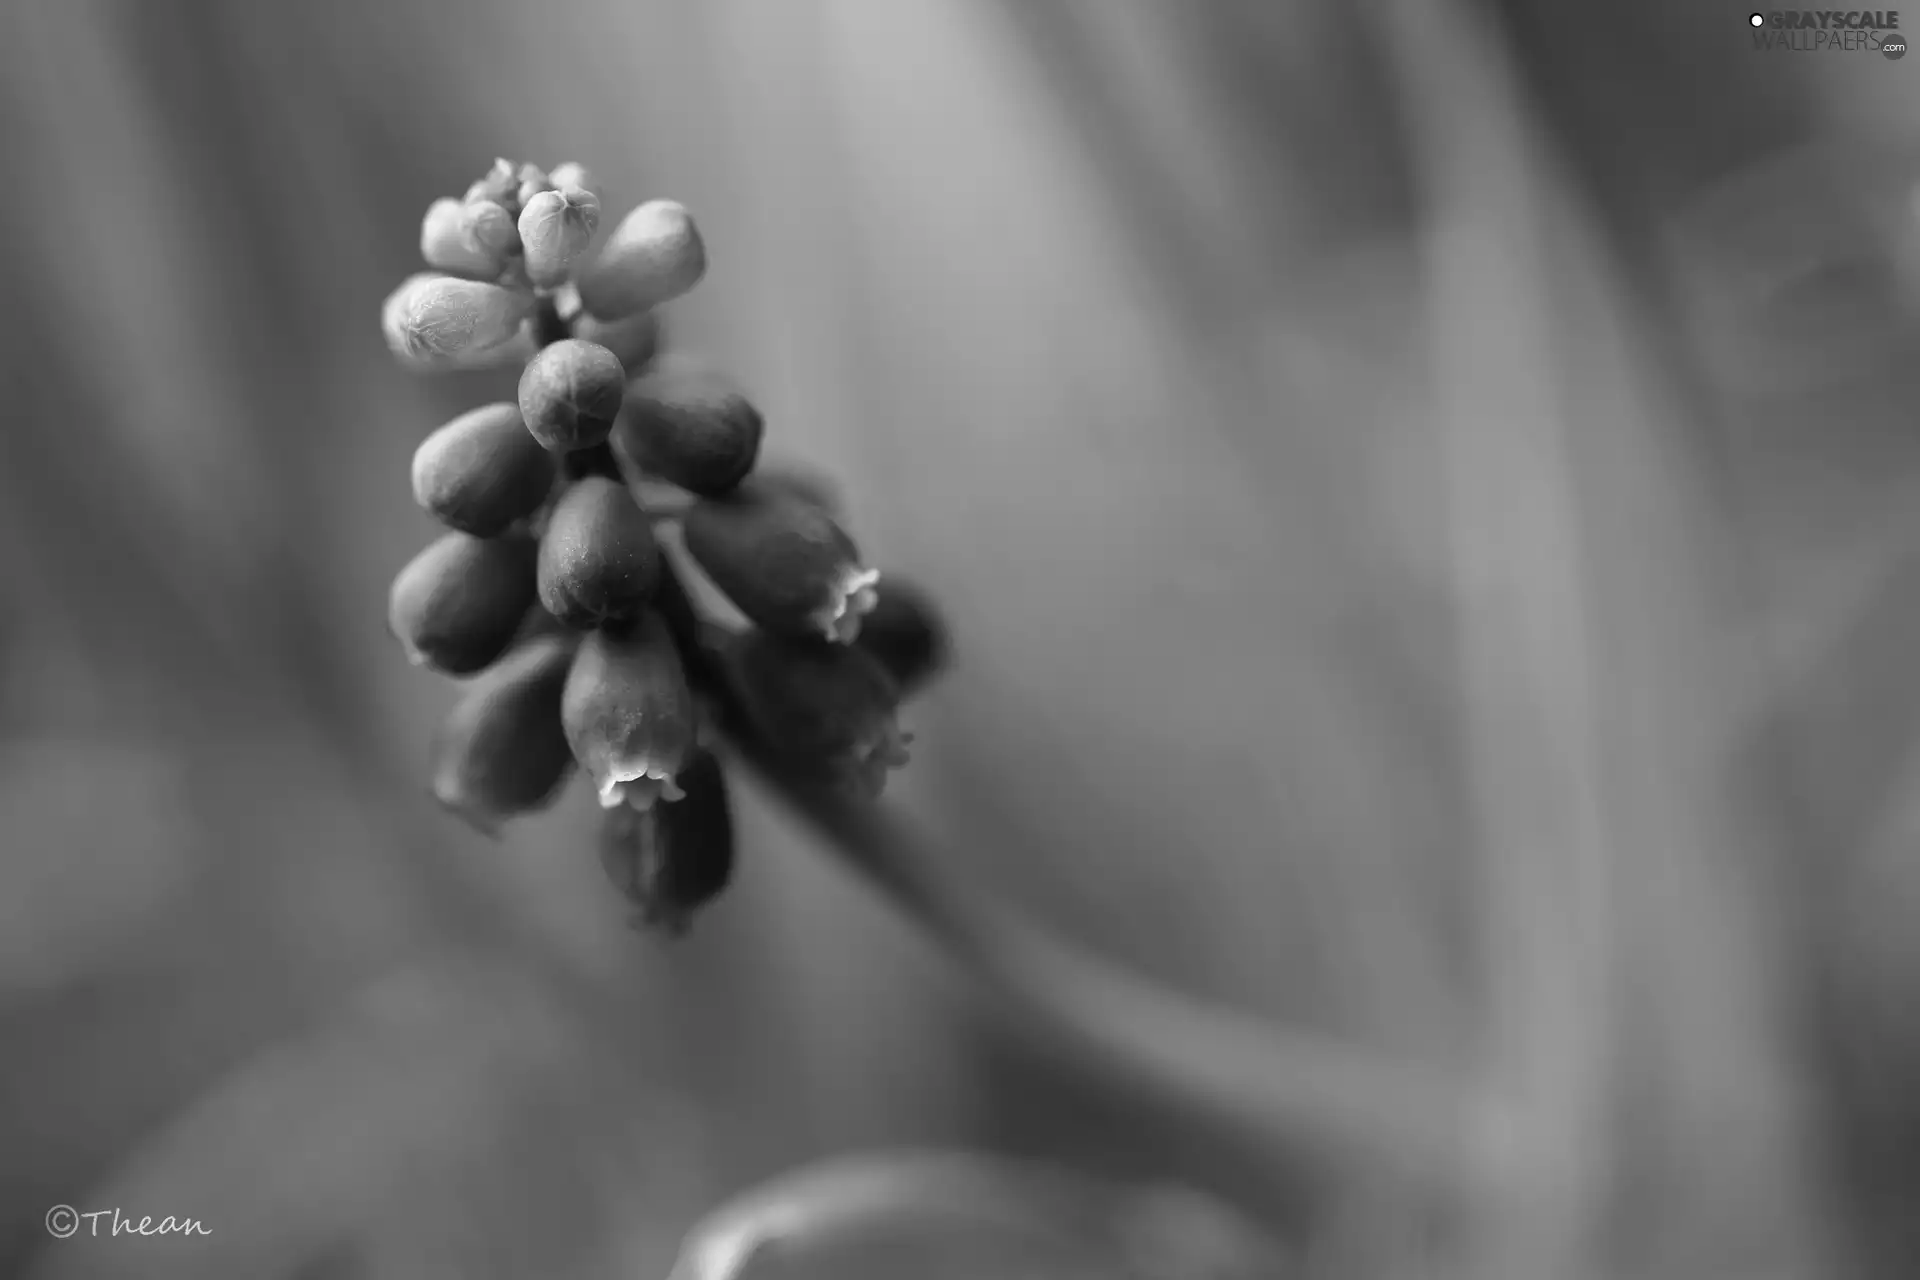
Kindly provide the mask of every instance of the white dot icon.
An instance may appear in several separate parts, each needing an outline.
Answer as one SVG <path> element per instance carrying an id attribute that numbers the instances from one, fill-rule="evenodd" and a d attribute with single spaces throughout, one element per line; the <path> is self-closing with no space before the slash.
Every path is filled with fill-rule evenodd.
<path id="1" fill-rule="evenodd" d="M 1763 13 L 1755 12 L 1750 15 L 1749 20 L 1750 26 L 1758 28 L 1764 25 L 1765 19 Z"/>

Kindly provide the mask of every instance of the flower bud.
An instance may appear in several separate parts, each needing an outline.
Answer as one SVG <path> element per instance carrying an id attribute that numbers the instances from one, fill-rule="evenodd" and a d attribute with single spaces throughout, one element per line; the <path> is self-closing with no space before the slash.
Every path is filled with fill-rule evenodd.
<path id="1" fill-rule="evenodd" d="M 621 415 L 610 441 L 627 466 L 635 467 L 695 493 L 717 497 L 731 490 L 753 469 L 764 431 L 761 416 L 737 385 L 724 374 L 684 355 L 672 353 L 661 357 L 648 372 L 628 385 Z"/>
<path id="2" fill-rule="evenodd" d="M 649 610 L 628 626 L 598 630 L 586 636 L 575 659 L 562 697 L 562 720 L 574 757 L 594 781 L 603 808 L 626 804 L 638 809 L 682 798 L 674 779 L 695 749 L 696 715 L 692 692 L 670 633 L 659 616 Z"/>
<path id="3" fill-rule="evenodd" d="M 651 597 L 658 584 L 662 561 L 647 518 L 621 481 L 591 475 L 572 484 L 556 504 L 541 539 L 537 573 L 539 599 L 548 612 L 568 626 L 585 629 L 634 616 Z"/>
<path id="4" fill-rule="evenodd" d="M 672 803 L 654 805 L 644 811 L 623 805 L 606 813 L 601 831 L 600 857 L 608 878 L 638 910 L 639 923 L 676 934 L 683 932 L 693 912 L 717 898 L 731 880 L 735 858 L 734 833 L 724 772 L 714 755 L 699 750 L 678 775 L 684 798 Z"/>
<path id="5" fill-rule="evenodd" d="M 562 694 L 575 648 L 570 637 L 547 635 L 522 644 L 475 680 L 452 710 L 436 738 L 432 754 L 432 791 L 440 803 L 484 833 L 493 834 L 504 819 L 543 808 L 556 797 L 574 762 L 560 719 Z"/>
<path id="6" fill-rule="evenodd" d="M 518 402 L 524 421 L 536 440 L 551 451 L 564 453 L 605 443 L 623 401 L 625 374 L 620 362 L 607 348 L 577 339 L 564 339 L 545 346 L 527 364 L 519 381 Z"/>
<path id="7" fill-rule="evenodd" d="M 786 498 L 737 494 L 728 499 L 704 499 L 693 504 L 682 519 L 685 548 L 711 580 L 751 621 L 776 634 L 848 643 L 858 636 L 863 616 L 874 607 L 878 572 L 862 567 L 856 545 L 829 515 L 810 504 Z"/>
<path id="8" fill-rule="evenodd" d="M 661 304 L 690 291 L 706 271 L 706 254 L 700 234 L 687 209 L 674 201 L 656 200 L 637 207 L 614 229 L 600 255 L 582 271 L 579 286 L 584 309 L 602 320 L 615 320 Z"/>
<path id="9" fill-rule="evenodd" d="M 420 367 L 454 367 L 510 342 L 520 334 L 522 322 L 533 314 L 534 294 L 440 274 L 419 274 L 408 278 L 390 295 L 383 306 L 382 328 L 390 349 L 405 361 Z"/>
<path id="10" fill-rule="evenodd" d="M 496 537 L 516 521 L 530 517 L 545 501 L 554 486 L 555 460 L 527 431 L 517 406 L 502 402 L 486 405 L 460 415 L 431 434 L 417 449 L 412 464 L 412 486 L 417 504 L 448 527 L 481 538 Z"/>
<path id="11" fill-rule="evenodd" d="M 661 323 L 656 312 L 642 311 L 616 321 L 602 321 L 581 311 L 571 321 L 571 336 L 607 347 L 621 362 L 629 379 L 640 376 L 655 358 L 661 341 Z"/>
<path id="12" fill-rule="evenodd" d="M 463 533 L 449 533 L 427 547 L 396 575 L 389 596 L 389 625 L 414 663 L 450 675 L 468 675 L 490 666 L 512 642 L 535 596 L 536 543 L 526 535 L 512 534 L 492 539 L 479 539 Z"/>
<path id="13" fill-rule="evenodd" d="M 462 202 L 440 198 L 429 207 L 422 224 L 421 251 L 427 264 L 441 271 L 474 279 L 498 281 L 520 244 L 513 219 L 502 206 L 491 201 Z"/>
<path id="14" fill-rule="evenodd" d="M 577 188 L 566 190 L 545 190 L 532 195 L 526 202 L 517 221 L 528 277 L 535 286 L 548 289 L 565 281 L 574 263 L 589 244 L 599 224 L 599 199 L 590 192 Z"/>
<path id="15" fill-rule="evenodd" d="M 603 189 L 593 173 L 578 162 L 568 161 L 555 166 L 548 174 L 548 179 L 556 189 L 563 190 L 574 187 L 599 195 Z"/>
<path id="16" fill-rule="evenodd" d="M 885 668 L 904 697 L 915 692 L 950 662 L 949 632 L 929 593 L 896 575 L 889 574 L 876 586 L 876 604 L 863 620 L 855 645 L 874 657 Z"/>
<path id="17" fill-rule="evenodd" d="M 518 212 L 517 192 L 520 184 L 519 167 L 505 158 L 496 158 L 487 174 L 473 183 L 463 197 L 466 202 L 485 200 L 498 203 L 512 215 Z"/>
<path id="18" fill-rule="evenodd" d="M 899 691 L 875 657 L 858 647 L 788 639 L 762 632 L 748 632 L 726 646 L 726 674 L 750 728 L 764 747 L 790 767 L 874 797 L 882 792 L 888 771 L 906 764 L 911 736 L 900 731 L 895 718 Z"/>

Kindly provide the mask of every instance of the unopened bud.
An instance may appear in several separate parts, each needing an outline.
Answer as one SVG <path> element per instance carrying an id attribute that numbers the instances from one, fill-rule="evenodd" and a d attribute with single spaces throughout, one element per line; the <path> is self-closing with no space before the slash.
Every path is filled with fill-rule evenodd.
<path id="1" fill-rule="evenodd" d="M 654 307 L 689 292 L 705 273 L 706 257 L 702 238 L 688 210 L 676 202 L 661 199 L 638 206 L 613 230 L 599 256 L 582 271 L 579 284 L 581 298 L 586 310 L 602 320 L 615 320 Z"/>
<path id="2" fill-rule="evenodd" d="M 382 329 L 390 349 L 408 363 L 425 367 L 449 367 L 480 358 L 520 336 L 522 323 L 533 314 L 534 294 L 441 274 L 419 274 L 408 278 L 387 298 L 382 311 Z"/>
<path id="3" fill-rule="evenodd" d="M 459 416 L 429 435 L 415 453 L 412 466 L 413 491 L 418 505 L 450 528 L 482 538 L 496 537 L 517 521 L 530 517 L 547 500 L 555 481 L 554 457 L 528 433 L 516 404 L 503 402 L 482 406 Z"/>
<path id="4" fill-rule="evenodd" d="M 486 834 L 495 832 L 502 820 L 543 808 L 555 798 L 575 762 L 560 721 L 562 694 L 575 648 L 570 637 L 547 635 L 524 642 L 474 681 L 449 714 L 433 744 L 432 791 L 440 803 Z"/>
<path id="5" fill-rule="evenodd" d="M 569 338 L 549 344 L 528 362 L 519 381 L 518 404 L 529 432 L 547 449 L 561 454 L 605 443 L 623 401 L 625 370 L 610 350 L 593 343 Z"/>
<path id="6" fill-rule="evenodd" d="M 399 572 L 390 589 L 389 626 L 414 663 L 450 675 L 468 675 L 490 666 L 513 641 L 535 596 L 536 543 L 523 533 L 482 540 L 463 533 L 449 533 L 427 547 Z"/>
<path id="7" fill-rule="evenodd" d="M 546 190 L 533 195 L 526 201 L 518 220 L 518 234 L 523 246 L 528 277 L 536 287 L 551 288 L 564 282 L 577 259 L 585 251 L 599 225 L 599 199 L 590 192 L 575 187 L 569 190 Z"/>
<path id="8" fill-rule="evenodd" d="M 473 279 L 498 281 L 518 247 L 518 234 L 513 219 L 502 206 L 491 201 L 462 202 L 440 198 L 429 207 L 422 224 L 421 249 L 425 263 L 441 271 Z"/>
<path id="9" fill-rule="evenodd" d="M 695 749 L 696 709 L 679 654 L 663 620 L 647 611 L 629 626 L 599 630 L 587 636 L 575 658 L 563 695 L 562 720 L 575 759 L 594 781 L 603 808 L 626 804 L 638 809 L 682 798 L 675 779 Z"/>
<path id="10" fill-rule="evenodd" d="M 549 613 L 569 626 L 584 629 L 634 616 L 652 596 L 658 584 L 662 561 L 647 518 L 622 482 L 600 476 L 587 476 L 571 485 L 556 504 L 541 539 L 537 576 L 540 601 Z"/>
<path id="11" fill-rule="evenodd" d="M 518 212 L 517 191 L 520 184 L 519 166 L 504 158 L 496 158 L 488 172 L 470 186 L 464 197 L 465 201 L 487 200 L 500 204 L 512 214 Z"/>
<path id="12" fill-rule="evenodd" d="M 735 859 L 734 833 L 725 777 L 718 759 L 701 750 L 681 769 L 678 780 L 684 792 L 682 800 L 638 810 L 623 805 L 604 815 L 599 854 L 608 878 L 637 910 L 639 923 L 675 934 L 683 932 L 693 913 L 719 896 L 731 881 Z"/>
<path id="13" fill-rule="evenodd" d="M 774 756 L 796 770 L 873 797 L 881 794 L 889 771 L 907 763 L 911 736 L 899 730 L 896 718 L 898 690 L 879 661 L 860 647 L 781 638 L 764 632 L 748 632 L 728 644 L 725 655 L 727 675 L 752 732 Z"/>
<path id="14" fill-rule="evenodd" d="M 621 416 L 610 441 L 623 462 L 702 496 L 719 496 L 735 488 L 755 466 L 763 433 L 762 417 L 738 385 L 722 373 L 690 357 L 671 352 L 660 358 L 646 374 L 628 384 Z"/>
<path id="15" fill-rule="evenodd" d="M 718 588 L 751 620 L 768 631 L 787 636 L 819 638 L 844 644 L 857 638 L 864 615 L 874 607 L 878 572 L 862 566 L 857 546 L 832 518 L 816 506 L 792 499 L 740 493 L 725 499 L 702 499 L 682 517 L 685 549 Z"/>
<path id="16" fill-rule="evenodd" d="M 547 176 L 554 188 L 563 191 L 570 187 L 576 187 L 592 193 L 596 196 L 600 195 L 602 188 L 593 174 L 584 166 L 577 162 L 569 161 L 555 166 Z"/>
<path id="17" fill-rule="evenodd" d="M 876 585 L 876 604 L 863 620 L 855 644 L 880 662 L 905 697 L 919 690 L 952 660 L 948 629 L 930 593 L 890 572 Z"/>

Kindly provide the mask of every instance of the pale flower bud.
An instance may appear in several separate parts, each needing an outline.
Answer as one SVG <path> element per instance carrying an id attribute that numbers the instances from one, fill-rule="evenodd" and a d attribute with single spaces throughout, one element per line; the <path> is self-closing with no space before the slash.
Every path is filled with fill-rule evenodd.
<path id="1" fill-rule="evenodd" d="M 488 173 L 471 185 L 463 198 L 468 202 L 487 200 L 499 203 L 511 212 L 517 209 L 516 195 L 520 182 L 518 166 L 504 158 L 496 158 Z"/>
<path id="2" fill-rule="evenodd" d="M 518 234 L 513 219 L 501 205 L 485 200 L 465 203 L 449 199 L 436 200 L 429 208 L 422 223 L 421 250 L 424 262 L 438 270 L 474 279 L 497 280 L 518 248 Z"/>
<path id="3" fill-rule="evenodd" d="M 442 367 L 463 365 L 516 338 L 534 309 L 535 295 L 489 283 L 436 274 L 419 274 L 409 277 L 387 298 L 382 311 L 382 329 L 391 351 L 415 366 Z"/>
<path id="4" fill-rule="evenodd" d="M 557 166 L 548 173 L 548 179 L 556 189 L 565 190 L 572 186 L 591 192 L 597 196 L 601 191 L 600 184 L 589 170 L 577 162 L 568 161 Z"/>
<path id="5" fill-rule="evenodd" d="M 518 232 L 523 245 L 528 278 L 536 287 L 551 288 L 564 282 L 576 261 L 587 247 L 599 225 L 600 208 L 598 198 L 582 188 L 538 192 L 528 200 L 519 217 Z"/>
<path id="6" fill-rule="evenodd" d="M 656 306 L 689 292 L 706 272 L 706 256 L 702 238 L 688 210 L 676 201 L 656 200 L 637 207 L 614 229 L 599 257 L 582 271 L 579 288 L 585 310 L 601 320 L 614 320 Z"/>

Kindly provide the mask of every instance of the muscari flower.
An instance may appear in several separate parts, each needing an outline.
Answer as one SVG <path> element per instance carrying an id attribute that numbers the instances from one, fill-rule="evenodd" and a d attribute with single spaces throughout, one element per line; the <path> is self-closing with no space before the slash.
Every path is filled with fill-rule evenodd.
<path id="1" fill-rule="evenodd" d="M 519 208 L 517 193 L 520 185 L 519 166 L 504 158 L 497 158 L 487 173 L 471 185 L 463 198 L 468 202 L 484 200 L 498 203 L 512 215 L 517 216 Z"/>
<path id="2" fill-rule="evenodd" d="M 701 362 L 676 352 L 661 356 L 646 373 L 628 384 L 621 415 L 609 440 L 622 463 L 698 494 L 718 497 L 737 487 L 755 466 L 764 430 L 761 415 L 731 378 Z"/>
<path id="3" fill-rule="evenodd" d="M 528 430 L 546 449 L 563 454 L 605 443 L 624 398 L 625 371 L 617 357 L 603 346 L 569 337 L 547 345 L 526 364 L 518 387 L 518 405 Z"/>
<path id="4" fill-rule="evenodd" d="M 431 543 L 399 572 L 389 592 L 389 626 L 414 663 L 449 675 L 468 675 L 490 666 L 511 644 L 535 598 L 536 543 L 523 533 L 482 540 L 456 531 Z"/>
<path id="5" fill-rule="evenodd" d="M 659 200 L 637 206 L 612 232 L 599 255 L 581 271 L 578 285 L 585 311 L 603 320 L 615 320 L 659 305 L 689 292 L 704 274 L 706 266 L 704 243 L 687 208 L 673 201 Z"/>
<path id="6" fill-rule="evenodd" d="M 589 633 L 577 653 L 563 693 L 562 722 L 575 759 L 594 781 L 603 809 L 625 804 L 643 810 L 659 800 L 678 801 L 682 793 L 674 780 L 695 750 L 696 708 L 683 666 L 667 627 L 658 615 L 648 610 L 632 623 Z"/>
<path id="7" fill-rule="evenodd" d="M 417 504 L 449 528 L 483 538 L 495 537 L 517 522 L 534 514 L 552 493 L 556 470 L 553 456 L 529 434 L 516 404 L 502 402 L 481 406 L 455 418 L 428 436 L 415 453 L 412 466 L 413 489 Z"/>
<path id="8" fill-rule="evenodd" d="M 875 798 L 882 792 L 888 772 L 907 763 L 910 738 L 897 724 L 898 688 L 878 660 L 860 647 L 791 639 L 755 631 L 736 636 L 723 652 L 725 675 L 756 739 L 775 756 L 797 770 Z"/>
<path id="9" fill-rule="evenodd" d="M 562 190 L 572 187 L 579 188 L 598 196 L 601 191 L 600 184 L 589 170 L 578 162 L 568 161 L 555 166 L 547 176 L 553 187 Z"/>
<path id="10" fill-rule="evenodd" d="M 702 499 L 687 510 L 682 525 L 685 549 L 720 590 L 752 621 L 769 631 L 793 637 L 814 637 L 845 644 L 858 637 L 863 617 L 875 606 L 879 572 L 863 566 L 855 543 L 827 513 L 809 503 L 766 493 L 737 493 L 726 499 Z"/>
<path id="11" fill-rule="evenodd" d="M 538 192 L 527 199 L 516 223 L 528 279 L 536 287 L 551 288 L 564 282 L 599 226 L 600 207 L 597 195 L 578 187 Z"/>
<path id="12" fill-rule="evenodd" d="M 421 250 L 426 265 L 447 273 L 480 280 L 497 281 L 519 249 L 519 235 L 513 218 L 501 205 L 489 200 L 463 202 L 444 197 L 430 205 L 422 221 Z"/>
<path id="13" fill-rule="evenodd" d="M 950 662 L 949 632 L 930 594 L 918 586 L 890 572 L 876 588 L 876 605 L 864 618 L 855 644 L 875 658 L 887 671 L 904 697 L 915 692 Z"/>
<path id="14" fill-rule="evenodd" d="M 572 637 L 548 634 L 524 641 L 473 682 L 452 710 L 434 741 L 430 784 L 437 801 L 484 833 L 493 834 L 503 820 L 543 808 L 556 797 L 575 763 L 561 723 L 561 698 L 575 648 Z"/>
<path id="15" fill-rule="evenodd" d="M 631 617 L 653 596 L 661 571 L 660 555 L 647 517 L 622 482 L 600 476 L 587 476 L 571 484 L 554 507 L 541 538 L 537 574 L 539 600 L 547 611 L 568 626 L 584 629 Z"/>
<path id="16" fill-rule="evenodd" d="M 384 301 L 381 326 L 390 349 L 404 361 L 418 368 L 448 368 L 479 361 L 509 346 L 521 334 L 522 324 L 534 313 L 534 294 L 491 283 L 423 272 L 408 278 Z"/>
<path id="17" fill-rule="evenodd" d="M 637 923 L 675 933 L 683 932 L 693 912 L 715 899 L 731 882 L 735 857 L 734 833 L 724 773 L 717 758 L 704 750 L 696 751 L 677 777 L 685 795 L 671 804 L 656 804 L 642 811 L 622 805 L 606 812 L 600 835 L 600 858 L 609 879 L 637 910 Z"/>

